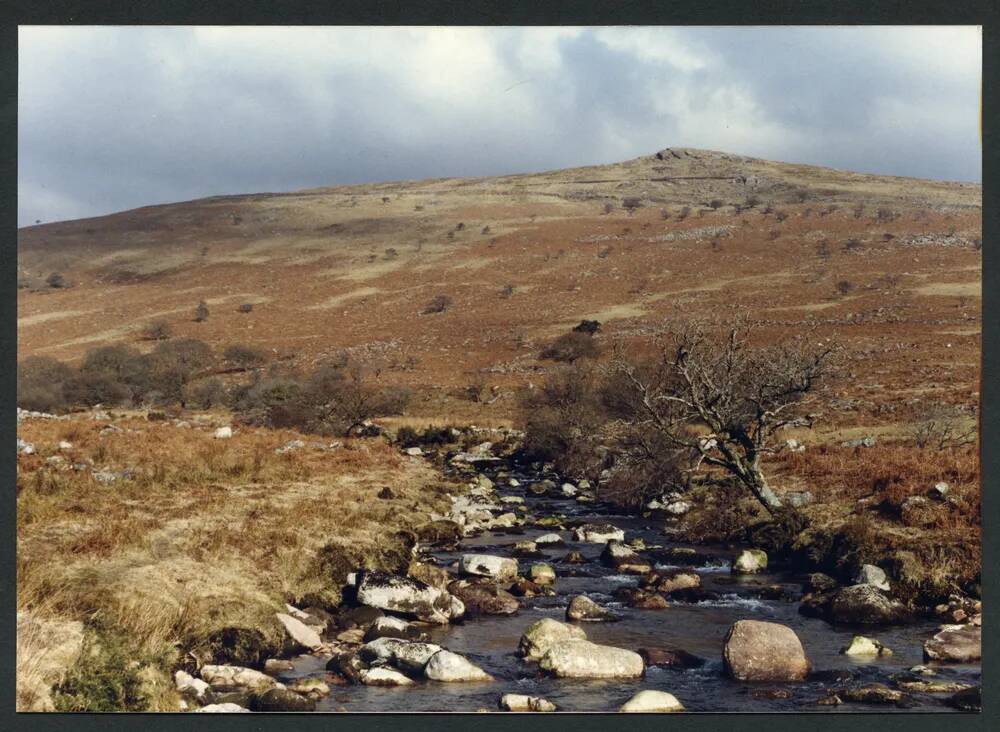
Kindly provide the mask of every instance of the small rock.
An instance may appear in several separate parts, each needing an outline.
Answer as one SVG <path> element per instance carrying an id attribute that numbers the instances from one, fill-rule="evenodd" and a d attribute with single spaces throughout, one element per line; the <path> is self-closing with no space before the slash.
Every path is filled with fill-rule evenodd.
<path id="1" fill-rule="evenodd" d="M 384 500 L 391 500 L 395 498 L 395 494 L 390 487 L 386 486 L 379 491 L 377 495 L 378 498 Z"/>
<path id="2" fill-rule="evenodd" d="M 749 549 L 741 551 L 732 564 L 732 573 L 737 574 L 752 574 L 764 571 L 767 567 L 768 558 L 766 552 L 760 549 Z"/>
<path id="3" fill-rule="evenodd" d="M 216 429 L 213 435 L 214 439 L 227 439 L 233 437 L 233 429 L 229 426 L 225 426 Z"/>
<path id="4" fill-rule="evenodd" d="M 319 649 L 323 643 L 318 633 L 300 620 L 289 615 L 281 613 L 276 613 L 276 617 L 284 627 L 288 635 L 295 643 L 301 647 L 311 651 Z"/>
<path id="5" fill-rule="evenodd" d="M 573 597 L 568 606 L 566 612 L 566 619 L 572 621 L 595 622 L 606 622 L 620 620 L 620 616 L 603 607 L 585 595 L 578 595 Z"/>
<path id="6" fill-rule="evenodd" d="M 315 710 L 315 700 L 296 693 L 286 688 L 275 687 L 253 695 L 250 699 L 249 707 L 251 711 L 264 712 L 310 712 Z"/>
<path id="7" fill-rule="evenodd" d="M 853 580 L 856 585 L 870 585 L 887 592 L 891 589 L 885 572 L 880 568 L 874 565 L 868 564 L 864 564 L 856 575 Z"/>
<path id="8" fill-rule="evenodd" d="M 203 665 L 200 670 L 201 677 L 213 687 L 225 688 L 242 687 L 254 690 L 271 689 L 277 682 L 271 677 L 263 673 L 250 668 L 228 665 Z"/>
<path id="9" fill-rule="evenodd" d="M 668 713 L 685 711 L 683 706 L 671 693 L 654 690 L 642 690 L 636 694 L 620 708 L 618 712 L 633 713 Z"/>
<path id="10" fill-rule="evenodd" d="M 294 669 L 294 665 L 290 660 L 269 658 L 265 660 L 264 671 L 270 675 L 277 675 L 284 672 L 293 671 Z"/>
<path id="11" fill-rule="evenodd" d="M 621 542 L 625 541 L 625 534 L 623 530 L 610 524 L 601 524 L 587 523 L 576 528 L 574 532 L 576 540 L 582 542 L 606 544 L 608 542 L 613 540 Z"/>
<path id="12" fill-rule="evenodd" d="M 518 567 L 516 560 L 504 557 L 479 554 L 466 554 L 461 557 L 460 568 L 463 574 L 488 577 L 498 581 L 512 581 L 517 577 Z"/>
<path id="13" fill-rule="evenodd" d="M 684 669 L 701 667 L 706 663 L 704 659 L 681 649 L 665 648 L 641 648 L 637 650 L 647 666 L 655 666 Z"/>
<path id="14" fill-rule="evenodd" d="M 313 699 L 319 699 L 330 695 L 330 688 L 328 684 L 322 680 L 317 678 L 302 678 L 288 685 L 288 689 L 293 692 Z"/>
<path id="15" fill-rule="evenodd" d="M 561 487 L 561 492 L 563 496 L 568 497 L 574 497 L 577 495 L 578 491 L 576 487 L 570 483 L 564 483 Z"/>
<path id="16" fill-rule="evenodd" d="M 930 497 L 935 499 L 942 500 L 949 494 L 950 490 L 949 484 L 945 482 L 937 482 L 932 488 L 929 493 Z"/>
<path id="17" fill-rule="evenodd" d="M 404 450 L 405 454 L 412 456 L 419 456 L 423 455 L 423 451 L 420 447 L 416 446 L 417 447 L 411 447 Z"/>
<path id="18" fill-rule="evenodd" d="M 539 546 L 559 546 L 565 543 L 562 537 L 556 533 L 546 533 L 535 538 L 534 543 Z"/>
<path id="19" fill-rule="evenodd" d="M 841 649 L 840 653 L 845 655 L 856 656 L 885 656 L 892 655 L 892 651 L 877 640 L 862 636 L 854 636 L 850 644 Z"/>
<path id="20" fill-rule="evenodd" d="M 215 704 L 210 704 L 195 710 L 196 713 L 250 713 L 250 710 L 243 707 L 235 703 L 229 702 Z"/>
<path id="21" fill-rule="evenodd" d="M 461 655 L 446 650 L 442 650 L 432 656 L 424 669 L 424 674 L 428 679 L 441 682 L 462 682 L 491 681 L 492 677 L 480 668 Z"/>
<path id="22" fill-rule="evenodd" d="M 556 575 L 555 571 L 550 565 L 543 563 L 536 563 L 531 566 L 530 573 L 530 580 L 538 585 L 547 586 L 555 584 L 556 580 Z"/>
<path id="23" fill-rule="evenodd" d="M 175 682 L 177 690 L 181 695 L 193 697 L 196 701 L 202 701 L 206 699 L 211 687 L 206 681 L 194 677 L 182 670 L 178 670 L 175 674 Z"/>
<path id="24" fill-rule="evenodd" d="M 65 440 L 61 440 L 58 444 L 58 450 L 69 450 L 73 448 L 73 446 L 71 442 Z"/>
<path id="25" fill-rule="evenodd" d="M 892 689 L 881 683 L 872 683 L 858 688 L 841 690 L 837 694 L 845 701 L 868 704 L 890 704 L 901 705 L 907 702 L 907 695 L 900 691 Z"/>
<path id="26" fill-rule="evenodd" d="M 557 710 L 556 705 L 543 698 L 519 694 L 503 694 L 499 702 L 499 708 L 506 711 L 525 712 L 553 712 Z"/>

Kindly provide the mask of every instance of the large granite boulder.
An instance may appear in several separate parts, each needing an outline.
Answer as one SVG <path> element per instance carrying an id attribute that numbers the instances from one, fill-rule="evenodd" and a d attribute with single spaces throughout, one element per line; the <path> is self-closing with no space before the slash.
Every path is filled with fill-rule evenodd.
<path id="1" fill-rule="evenodd" d="M 645 667 L 641 656 L 633 651 L 616 647 L 601 645 L 584 640 L 567 640 L 552 644 L 539 661 L 539 667 L 559 678 L 619 679 L 642 677 Z"/>
<path id="2" fill-rule="evenodd" d="M 411 578 L 379 572 L 366 572 L 362 572 L 357 588 L 357 599 L 359 603 L 383 610 L 414 617 L 420 620 L 440 624 L 446 624 L 464 614 L 464 605 L 456 598 L 445 591 Z"/>
<path id="3" fill-rule="evenodd" d="M 726 671 L 730 676 L 740 681 L 799 681 L 805 679 L 810 670 L 810 664 L 799 639 L 793 630 L 786 626 L 774 623 L 750 620 L 740 620 L 733 624 L 725 638 L 723 646 L 723 660 Z"/>
<path id="4" fill-rule="evenodd" d="M 583 630 L 575 626 L 548 618 L 543 618 L 530 625 L 525 631 L 519 642 L 518 654 L 530 660 L 538 660 L 555 644 L 570 640 L 584 640 L 586 636 Z"/>

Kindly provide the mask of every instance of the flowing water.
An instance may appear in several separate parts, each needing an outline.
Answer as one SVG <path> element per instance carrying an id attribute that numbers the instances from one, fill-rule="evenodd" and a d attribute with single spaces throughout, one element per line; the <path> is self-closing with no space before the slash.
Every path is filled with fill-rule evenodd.
<path id="1" fill-rule="evenodd" d="M 704 588 L 720 594 L 719 599 L 694 603 L 670 601 L 670 608 L 659 610 L 631 609 L 614 599 L 615 588 L 638 584 L 638 577 L 620 574 L 598 561 L 604 545 L 574 542 L 572 532 L 562 531 L 566 545 L 541 549 L 546 558 L 519 560 L 523 575 L 535 561 L 547 562 L 557 570 L 556 596 L 521 598 L 522 609 L 514 616 L 477 616 L 449 626 L 436 626 L 429 629 L 430 641 L 466 656 L 494 677 L 494 682 L 466 683 L 419 682 L 409 687 L 334 686 L 331 695 L 317 704 L 318 712 L 342 708 L 352 712 L 472 712 L 482 708 L 495 710 L 502 693 L 516 693 L 545 697 L 563 711 L 614 711 L 640 689 L 670 691 L 690 711 L 728 711 L 751 712 L 797 711 L 834 712 L 953 711 L 941 703 L 947 694 L 912 693 L 913 706 L 845 704 L 838 706 L 818 706 L 813 703 L 833 689 L 879 681 L 892 686 L 891 676 L 922 663 L 922 642 L 935 633 L 939 623 L 928 621 L 893 627 L 839 628 L 797 612 L 802 578 L 781 571 L 738 578 L 728 572 L 732 549 L 697 547 L 703 565 L 697 568 Z M 570 598 L 581 593 L 621 614 L 621 621 L 580 623 L 590 641 L 634 650 L 643 647 L 678 647 L 708 660 L 703 667 L 683 670 L 649 666 L 642 680 L 577 680 L 549 678 L 515 655 L 522 632 L 533 622 L 545 616 L 562 621 Z M 800 638 L 815 671 L 808 681 L 799 683 L 745 683 L 732 680 L 723 673 L 721 654 L 723 638 L 732 623 L 743 618 L 770 621 L 790 626 Z M 627 541 L 640 537 L 648 545 L 677 546 L 646 519 L 612 513 L 600 504 L 583 505 L 571 499 L 537 497 L 526 491 L 534 476 L 510 472 L 522 483 L 517 489 L 496 482 L 500 494 L 523 496 L 529 517 L 556 514 L 575 519 L 614 524 L 625 530 Z M 458 552 L 433 552 L 437 564 L 448 567 L 467 552 L 510 556 L 515 542 L 551 533 L 553 529 L 527 528 L 516 533 L 496 529 L 464 540 Z M 838 653 L 857 633 L 876 638 L 893 651 L 893 655 L 863 661 Z M 937 676 L 927 678 L 979 684 L 980 665 L 936 666 Z M 303 656 L 282 680 L 324 674 L 325 658 Z M 760 598 L 761 586 L 777 584 L 789 589 L 787 601 Z M 589 561 L 583 564 L 566 564 L 560 560 L 575 549 Z M 791 693 L 790 698 L 764 698 L 767 690 L 780 689 Z"/>

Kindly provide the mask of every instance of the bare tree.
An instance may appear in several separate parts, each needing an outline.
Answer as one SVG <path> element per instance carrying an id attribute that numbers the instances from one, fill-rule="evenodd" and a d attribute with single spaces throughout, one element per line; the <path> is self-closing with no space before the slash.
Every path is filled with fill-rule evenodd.
<path id="1" fill-rule="evenodd" d="M 940 451 L 975 443 L 977 438 L 977 430 L 975 425 L 968 426 L 964 425 L 963 421 L 955 410 L 940 407 L 933 410 L 921 421 L 910 428 L 909 435 L 919 448 L 933 448 Z"/>
<path id="2" fill-rule="evenodd" d="M 833 350 L 831 346 L 806 347 L 801 341 L 766 347 L 750 345 L 751 323 L 744 319 L 730 326 L 726 338 L 711 338 L 700 324 L 689 326 L 676 336 L 664 338 L 657 345 L 657 356 L 643 365 L 630 361 L 621 351 L 614 354 L 609 371 L 611 390 L 606 390 L 606 401 L 638 450 L 646 450 L 651 460 L 659 458 L 665 450 L 687 455 L 688 468 L 682 472 L 688 476 L 705 466 L 721 468 L 746 487 L 770 513 L 781 509 L 783 505 L 765 477 L 760 459 L 781 449 L 776 434 L 788 427 L 812 425 L 813 416 L 805 411 L 817 383 L 824 375 Z"/>

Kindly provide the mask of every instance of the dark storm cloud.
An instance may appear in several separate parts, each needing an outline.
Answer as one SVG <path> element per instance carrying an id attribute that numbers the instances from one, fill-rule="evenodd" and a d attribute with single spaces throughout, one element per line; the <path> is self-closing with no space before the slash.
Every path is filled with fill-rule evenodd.
<path id="1" fill-rule="evenodd" d="M 613 29 L 411 29 L 23 28 L 20 35 L 19 136 L 19 217 L 21 224 L 96 215 L 148 204 L 226 193 L 288 190 L 333 184 L 409 178 L 503 174 L 609 162 L 646 154 L 668 145 L 697 147 L 881 173 L 979 181 L 978 114 L 980 43 L 976 29 L 617 28 Z"/>

